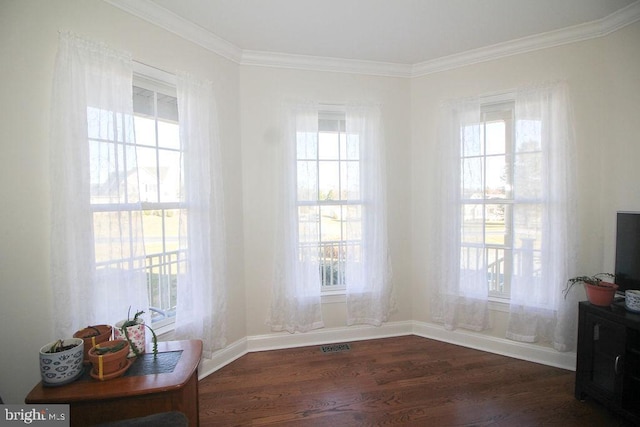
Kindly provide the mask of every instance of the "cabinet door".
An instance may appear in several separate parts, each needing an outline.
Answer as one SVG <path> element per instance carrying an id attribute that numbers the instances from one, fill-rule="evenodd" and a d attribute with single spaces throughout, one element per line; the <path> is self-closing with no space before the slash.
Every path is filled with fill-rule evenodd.
<path id="1" fill-rule="evenodd" d="M 626 328 L 622 325 L 606 320 L 588 313 L 586 317 L 588 330 L 592 337 L 590 350 L 592 363 L 591 378 L 592 384 L 607 393 L 620 397 L 622 396 L 622 389 L 623 383 L 622 378 L 624 362 L 626 335 Z"/>
<path id="2" fill-rule="evenodd" d="M 624 379 L 624 385 L 623 408 L 634 414 L 635 416 L 640 417 L 640 330 L 634 329 L 627 329 L 627 340 Z"/>

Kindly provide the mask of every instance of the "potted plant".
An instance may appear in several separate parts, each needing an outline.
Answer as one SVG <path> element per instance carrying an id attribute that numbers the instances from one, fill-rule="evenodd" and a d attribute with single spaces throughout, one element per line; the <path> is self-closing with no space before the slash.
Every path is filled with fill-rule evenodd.
<path id="1" fill-rule="evenodd" d="M 575 284 L 583 283 L 586 291 L 588 300 L 594 305 L 603 306 L 609 306 L 613 301 L 618 285 L 605 280 L 603 279 L 614 279 L 616 275 L 609 273 L 599 273 L 592 276 L 578 276 L 569 279 L 563 291 L 564 296 L 566 297 L 568 293 Z"/>
<path id="2" fill-rule="evenodd" d="M 112 327 L 109 325 L 95 325 L 93 326 L 89 326 L 74 333 L 73 337 L 83 339 L 84 343 L 84 363 L 89 364 L 88 354 L 89 350 L 98 344 L 102 343 L 111 339 L 112 333 Z"/>
<path id="3" fill-rule="evenodd" d="M 129 357 L 136 357 L 145 352 L 146 341 L 145 332 L 145 327 L 149 329 L 152 333 L 152 337 L 154 360 L 157 356 L 157 337 L 155 332 L 149 325 L 145 324 L 144 320 L 141 316 L 145 311 L 137 311 L 132 320 L 130 317 L 130 307 L 127 319 L 116 323 L 116 327 L 114 330 L 114 339 L 125 339 L 130 345 Z"/>
<path id="4" fill-rule="evenodd" d="M 41 347 L 39 352 L 40 368 L 43 385 L 48 386 L 57 386 L 69 383 L 80 377 L 83 373 L 83 359 L 84 341 L 79 338 L 72 338 L 68 339 L 61 339 Z"/>
<path id="5" fill-rule="evenodd" d="M 88 356 L 93 368 L 91 372 L 91 376 L 100 380 L 106 380 L 123 375 L 131 364 L 127 357 L 129 352 L 129 343 L 125 340 L 113 340 L 98 344 L 89 350 Z"/>

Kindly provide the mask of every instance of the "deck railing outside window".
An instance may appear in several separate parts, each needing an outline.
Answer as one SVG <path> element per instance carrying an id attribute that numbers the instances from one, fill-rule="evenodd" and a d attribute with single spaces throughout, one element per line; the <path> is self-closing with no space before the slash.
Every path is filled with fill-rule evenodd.
<path id="1" fill-rule="evenodd" d="M 148 255 L 145 258 L 145 271 L 150 307 L 149 306 L 152 322 L 155 323 L 175 317 L 177 301 L 177 288 L 178 274 L 184 270 L 184 263 L 185 251 L 175 250 L 170 252 Z M 121 262 L 112 262 L 97 265 L 98 271 L 105 271 L 109 269 L 129 268 Z"/>
<path id="2" fill-rule="evenodd" d="M 345 277 L 346 269 L 347 251 L 360 251 L 360 241 L 324 241 L 319 244 L 318 259 L 320 267 L 319 272 L 323 291 L 339 290 L 343 290 L 346 285 L 346 281 Z M 359 256 L 353 258 L 359 260 Z M 301 245 L 301 247 L 308 246 L 306 245 Z"/>

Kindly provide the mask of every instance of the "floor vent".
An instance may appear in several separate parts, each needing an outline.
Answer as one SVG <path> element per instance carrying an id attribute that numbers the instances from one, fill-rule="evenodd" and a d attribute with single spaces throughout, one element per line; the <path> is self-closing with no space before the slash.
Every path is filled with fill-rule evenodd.
<path id="1" fill-rule="evenodd" d="M 350 349 L 350 344 L 344 343 L 342 344 L 337 344 L 325 345 L 321 346 L 321 349 L 323 353 L 331 353 L 349 351 Z"/>

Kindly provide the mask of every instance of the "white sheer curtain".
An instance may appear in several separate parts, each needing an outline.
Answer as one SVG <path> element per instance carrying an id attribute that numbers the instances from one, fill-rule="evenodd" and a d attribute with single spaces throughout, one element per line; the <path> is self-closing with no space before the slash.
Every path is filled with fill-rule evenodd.
<path id="1" fill-rule="evenodd" d="M 346 278 L 347 300 L 347 321 L 348 325 L 359 324 L 368 324 L 378 326 L 387 320 L 393 306 L 391 279 L 391 270 L 388 255 L 386 188 L 386 173 L 383 136 L 380 105 L 346 105 L 346 151 L 348 158 L 359 158 L 359 167 L 348 167 L 345 175 L 348 200 L 353 198 L 362 204 L 347 207 L 346 224 L 346 238 L 348 242 L 361 240 L 360 246 L 347 244 Z"/>
<path id="2" fill-rule="evenodd" d="M 144 270 L 144 251 L 133 124 L 132 91 L 132 64 L 130 55 L 69 33 L 60 33 L 54 76 L 51 114 L 50 155 L 51 205 L 51 278 L 55 337 L 65 337 L 90 324 L 113 323 L 126 317 L 128 308 L 147 310 L 149 305 Z"/>
<path id="3" fill-rule="evenodd" d="M 518 341 L 531 342 L 542 340 L 553 343 L 554 348 L 560 351 L 571 351 L 576 345 L 577 315 L 577 302 L 571 293 L 565 301 L 561 292 L 567 279 L 575 271 L 575 223 L 576 219 L 574 178 L 575 170 L 573 159 L 575 151 L 567 85 L 563 82 L 518 90 L 516 97 L 516 132 L 514 192 L 514 259 L 519 260 L 513 273 L 511 295 L 511 306 L 507 337 Z M 530 200 L 540 200 L 541 209 L 535 204 L 526 202 Z M 542 217 L 540 222 L 532 222 L 533 217 Z"/>
<path id="4" fill-rule="evenodd" d="M 186 209 L 181 209 L 180 228 L 180 248 L 186 252 L 186 270 L 179 275 L 175 330 L 176 337 L 182 339 L 199 339 L 203 341 L 204 357 L 211 357 L 213 350 L 224 347 L 226 343 L 226 245 L 220 146 L 216 106 L 211 82 L 199 80 L 183 72 L 177 76 L 177 94 L 181 144 L 183 151 L 183 170 L 182 201 Z"/>
<path id="5" fill-rule="evenodd" d="M 488 307 L 487 262 L 484 247 L 474 247 L 470 245 L 463 245 L 464 237 L 468 227 L 464 222 L 461 203 L 461 153 L 465 150 L 473 150 L 480 146 L 481 141 L 480 116 L 480 98 L 448 102 L 440 108 L 440 125 L 437 151 L 433 164 L 437 179 L 433 189 L 432 203 L 435 220 L 431 227 L 432 243 L 430 247 L 430 256 L 431 274 L 429 279 L 435 289 L 432 305 L 432 316 L 435 322 L 443 323 L 446 329 L 464 328 L 479 331 L 489 327 Z M 465 174 L 477 172 L 472 168 L 465 168 Z"/>
<path id="6" fill-rule="evenodd" d="M 317 152 L 318 140 L 318 107 L 315 103 L 285 106 L 284 141 L 278 167 L 280 171 L 278 186 L 279 191 L 277 225 L 276 271 L 272 291 L 270 317 L 268 321 L 274 331 L 303 332 L 323 327 L 321 304 L 321 293 L 319 253 L 319 212 L 316 206 L 310 206 L 316 203 L 318 191 L 317 167 L 314 162 L 298 161 L 297 151 L 309 151 L 309 156 L 299 156 L 303 158 L 314 158 Z M 309 202 L 309 206 L 298 206 L 297 199 Z M 298 215 L 305 221 L 298 223 Z"/>

